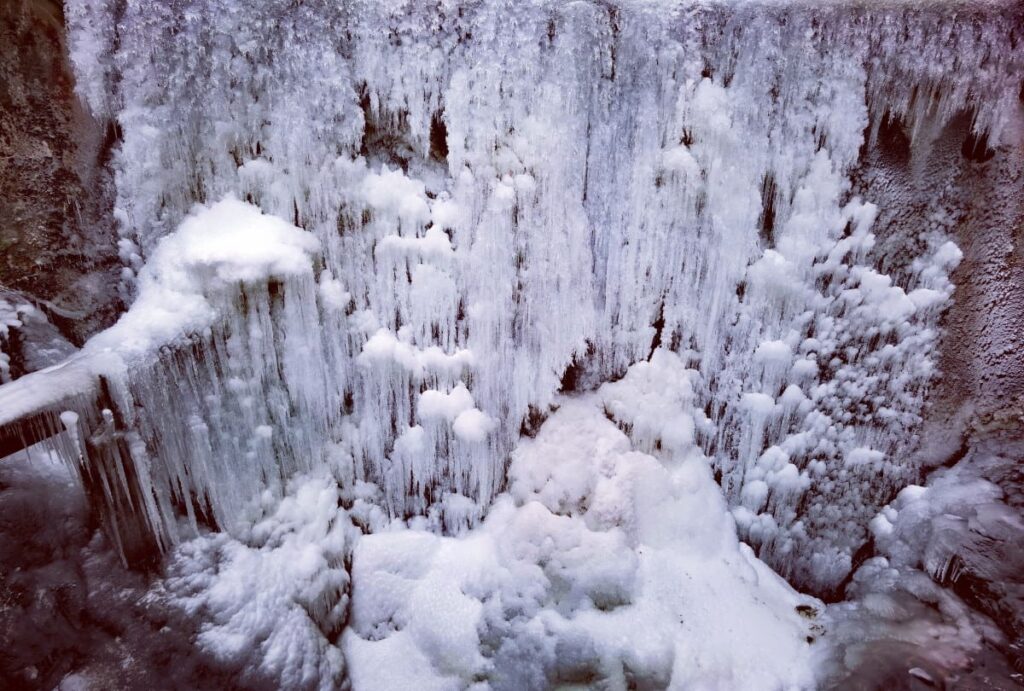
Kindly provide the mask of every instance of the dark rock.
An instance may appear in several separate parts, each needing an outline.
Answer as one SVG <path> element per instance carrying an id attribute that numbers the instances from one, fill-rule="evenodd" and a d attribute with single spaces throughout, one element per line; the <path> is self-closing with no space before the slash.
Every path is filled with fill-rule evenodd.
<path id="1" fill-rule="evenodd" d="M 67 54 L 63 13 L 60 0 L 7 0 L 0 4 L 0 186 L 4 197 L 0 209 L 0 287 L 18 291 L 49 312 L 50 319 L 72 343 L 80 344 L 92 333 L 113 321 L 119 308 L 116 288 L 119 266 L 112 214 L 113 185 L 107 164 L 112 143 L 104 137 L 107 127 L 93 119 L 78 100 Z"/>

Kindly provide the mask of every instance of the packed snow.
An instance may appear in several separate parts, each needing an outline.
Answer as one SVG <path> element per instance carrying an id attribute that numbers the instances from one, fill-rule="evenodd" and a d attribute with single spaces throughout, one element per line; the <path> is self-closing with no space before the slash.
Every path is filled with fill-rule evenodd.
<path id="1" fill-rule="evenodd" d="M 129 360 L 152 354 L 156 350 L 213 326 L 224 306 L 215 304 L 240 286 L 312 273 L 312 259 L 319 251 L 319 240 L 277 217 L 264 214 L 256 207 L 230 196 L 208 207 L 197 207 L 183 221 L 175 232 L 160 240 L 136 278 L 137 295 L 130 310 L 112 327 L 89 341 L 84 353 L 112 351 L 122 358 Z"/>

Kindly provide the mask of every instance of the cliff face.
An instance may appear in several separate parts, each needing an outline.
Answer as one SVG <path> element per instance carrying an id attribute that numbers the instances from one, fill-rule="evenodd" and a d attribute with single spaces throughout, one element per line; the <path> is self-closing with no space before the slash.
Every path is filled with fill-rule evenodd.
<path id="1" fill-rule="evenodd" d="M 917 230 L 923 223 L 943 226 L 963 253 L 963 259 L 950 277 L 956 287 L 941 323 L 942 335 L 937 363 L 940 374 L 931 384 L 918 454 L 924 468 L 955 462 L 971 444 L 1008 433 L 1019 436 L 1024 405 L 1024 366 L 1021 361 L 1024 333 L 1024 92 L 1018 106 L 1008 109 L 1002 142 L 995 146 L 972 133 L 967 115 L 924 126 L 912 146 L 901 125 L 889 123 L 881 131 L 876 145 L 867 149 L 854 176 L 856 192 L 878 203 L 876 260 L 886 272 L 898 271 L 922 240 Z"/>
<path id="2" fill-rule="evenodd" d="M 944 326 L 946 331 L 940 364 L 943 375 L 933 393 L 930 431 L 941 442 L 940 430 L 963 430 L 960 445 L 992 438 L 1020 437 L 1024 426 L 1024 294 L 1024 90 L 1021 105 L 1017 110 L 1004 145 L 979 156 L 965 144 L 956 152 L 964 158 L 964 169 L 958 182 L 966 203 L 963 223 L 958 227 L 957 242 L 964 252 L 964 261 L 954 278 L 957 288 Z M 948 461 L 949 457 L 937 452 L 931 454 L 933 462 Z"/>
<path id="3" fill-rule="evenodd" d="M 67 57 L 63 11 L 59 0 L 11 0 L 0 4 L 0 261 L 0 287 L 13 311 L 30 304 L 47 316 L 72 343 L 80 344 L 88 335 L 111 322 L 119 306 L 114 287 L 118 270 L 116 239 L 110 219 L 112 180 L 106 165 L 117 136 L 114 129 L 94 120 L 82 106 L 74 92 L 74 78 Z M 10 337 L 5 348 L 12 360 L 12 370 L 32 368 L 27 364 L 30 336 Z"/>

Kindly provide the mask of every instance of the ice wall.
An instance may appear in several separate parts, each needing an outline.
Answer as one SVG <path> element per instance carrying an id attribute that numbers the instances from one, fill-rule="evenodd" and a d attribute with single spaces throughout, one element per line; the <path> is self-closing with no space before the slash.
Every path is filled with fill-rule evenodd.
<path id="1" fill-rule="evenodd" d="M 266 454 L 214 440 L 153 461 L 190 481 L 211 513 L 226 521 L 238 498 L 288 468 L 325 463 L 342 482 L 375 481 L 394 516 L 422 512 L 432 503 L 463 495 L 483 505 L 502 487 L 511 443 L 541 415 L 564 384 L 613 379 L 661 345 L 684 355 L 702 375 L 695 388 L 696 435 L 715 468 L 744 537 L 778 570 L 808 585 L 827 589 L 845 576 L 869 516 L 917 472 L 909 458 L 933 364 L 938 323 L 959 254 L 942 227 L 922 218 L 920 255 L 885 273 L 872 250 L 873 200 L 850 197 L 850 171 L 887 121 L 915 142 L 924 126 L 968 112 L 974 131 L 998 146 L 1006 111 L 1017 106 L 1021 72 L 1019 11 L 1013 9 L 815 8 L 639 2 L 285 2 L 68 0 L 67 11 L 80 92 L 96 115 L 117 120 L 122 137 L 115 161 L 124 289 L 135 291 L 136 273 L 197 202 L 212 203 L 231 193 L 310 232 L 322 249 L 309 281 L 236 297 L 221 339 L 161 360 L 148 380 L 128 382 L 140 424 L 188 444 L 224 423 L 273 444 Z M 207 398 L 256 382 L 270 411 L 262 417 Z M 237 375 L 218 362 L 225 352 L 236 358 Z"/>

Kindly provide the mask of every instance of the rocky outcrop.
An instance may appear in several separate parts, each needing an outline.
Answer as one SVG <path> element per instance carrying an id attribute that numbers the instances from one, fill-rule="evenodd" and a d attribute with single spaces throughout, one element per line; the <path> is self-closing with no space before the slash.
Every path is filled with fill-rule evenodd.
<path id="1" fill-rule="evenodd" d="M 107 164 L 110 152 L 116 144 L 116 128 L 95 121 L 81 105 L 74 91 L 74 79 L 67 55 L 63 13 L 60 0 L 10 0 L 0 4 L 0 220 L 0 287 L 15 292 L 46 315 L 71 342 L 79 344 L 89 335 L 112 321 L 119 307 L 116 285 L 119 266 L 112 214 L 112 181 Z"/>

